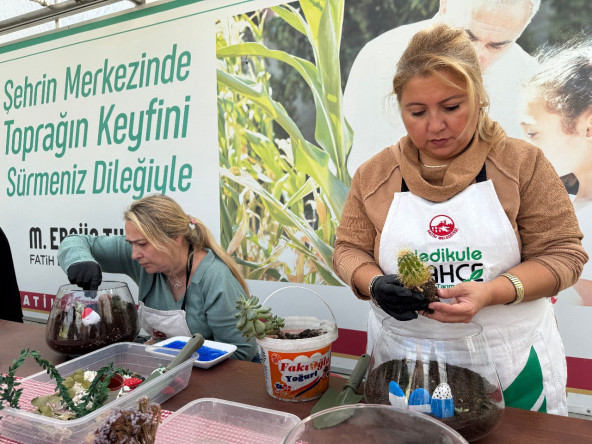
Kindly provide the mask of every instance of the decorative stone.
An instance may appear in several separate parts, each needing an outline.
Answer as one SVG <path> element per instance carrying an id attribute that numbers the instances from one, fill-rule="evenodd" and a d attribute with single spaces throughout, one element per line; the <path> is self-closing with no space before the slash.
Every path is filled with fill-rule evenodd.
<path id="1" fill-rule="evenodd" d="M 432 410 L 431 405 L 431 398 L 429 394 L 424 388 L 418 388 L 410 394 L 409 401 L 409 409 L 424 413 L 431 413 Z"/>
<path id="2" fill-rule="evenodd" d="M 450 386 L 446 383 L 442 383 L 437 386 L 432 395 L 431 405 L 432 413 L 435 416 L 439 418 L 448 418 L 454 416 L 454 403 L 452 395 Z"/>
<path id="3" fill-rule="evenodd" d="M 82 315 L 81 320 L 83 325 L 89 327 L 87 326 L 93 325 L 99 322 L 101 319 L 100 315 L 95 311 L 88 307 L 82 311 Z"/>
<path id="4" fill-rule="evenodd" d="M 389 384 L 389 400 L 391 405 L 397 407 L 405 409 L 408 408 L 407 404 L 407 400 L 404 393 L 399 385 L 396 381 L 391 381 Z"/>

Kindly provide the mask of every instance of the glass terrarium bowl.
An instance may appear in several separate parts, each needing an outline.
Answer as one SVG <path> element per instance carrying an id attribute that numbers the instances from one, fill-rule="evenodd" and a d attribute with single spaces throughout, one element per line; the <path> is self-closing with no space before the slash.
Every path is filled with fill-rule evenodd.
<path id="1" fill-rule="evenodd" d="M 61 353 L 72 355 L 80 355 L 88 353 L 108 345 L 119 342 L 134 341 L 139 331 L 139 324 L 136 306 L 126 283 L 113 281 L 106 281 L 101 284 L 97 290 L 83 290 L 77 286 L 71 284 L 60 286 L 52 307 L 46 327 L 46 342 L 53 349 Z"/>
<path id="2" fill-rule="evenodd" d="M 463 444 L 467 442 L 460 434 L 438 421 L 426 415 L 409 410 L 384 405 L 362 404 L 352 404 L 327 409 L 305 418 L 292 429 L 283 442 L 284 444 L 317 443 L 330 444 L 393 443 Z"/>
<path id="3" fill-rule="evenodd" d="M 416 320 L 400 322 L 388 317 L 383 321 L 381 333 L 373 349 L 365 387 L 365 398 L 368 403 L 390 405 L 431 415 L 454 429 L 469 441 L 479 439 L 492 431 L 503 416 L 504 401 L 497 373 L 481 326 L 475 323 L 461 324 L 445 324 L 421 316 Z"/>

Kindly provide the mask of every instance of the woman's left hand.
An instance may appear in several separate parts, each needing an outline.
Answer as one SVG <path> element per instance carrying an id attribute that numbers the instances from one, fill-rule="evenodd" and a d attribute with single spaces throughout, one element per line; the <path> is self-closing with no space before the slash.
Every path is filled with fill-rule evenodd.
<path id="1" fill-rule="evenodd" d="M 472 282 L 463 282 L 453 287 L 438 290 L 438 294 L 441 299 L 450 299 L 451 303 L 437 302 L 430 303 L 429 308 L 435 311 L 434 313 L 427 315 L 429 318 L 448 323 L 469 323 L 477 313 L 484 307 L 490 304 L 491 297 L 488 285 L 484 283 Z"/>

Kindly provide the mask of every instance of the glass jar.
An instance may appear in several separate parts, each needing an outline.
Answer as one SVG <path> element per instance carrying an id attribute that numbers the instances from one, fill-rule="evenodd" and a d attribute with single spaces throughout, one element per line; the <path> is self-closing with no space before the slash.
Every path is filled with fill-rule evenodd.
<path id="1" fill-rule="evenodd" d="M 466 444 L 467 442 L 460 434 L 438 421 L 428 416 L 408 410 L 399 409 L 383 405 L 353 404 L 334 407 L 319 412 L 304 419 L 290 430 L 283 443 L 288 444 L 314 443 L 333 444 L 390 443 Z"/>
<path id="2" fill-rule="evenodd" d="M 420 316 L 417 320 L 401 322 L 389 317 L 383 321 L 381 333 L 372 353 L 365 389 L 365 398 L 368 403 L 390 405 L 431 415 L 454 429 L 469 441 L 479 439 L 492 431 L 503 415 L 504 403 L 500 384 L 487 342 L 480 325 L 475 323 L 461 324 L 442 323 Z"/>
<path id="3" fill-rule="evenodd" d="M 53 304 L 46 327 L 46 342 L 53 349 L 61 353 L 72 355 L 82 355 L 111 344 L 119 342 L 134 341 L 139 331 L 139 324 L 136 306 L 126 283 L 113 281 L 106 281 L 101 284 L 97 290 L 83 290 L 72 284 L 64 285 L 60 287 Z"/>

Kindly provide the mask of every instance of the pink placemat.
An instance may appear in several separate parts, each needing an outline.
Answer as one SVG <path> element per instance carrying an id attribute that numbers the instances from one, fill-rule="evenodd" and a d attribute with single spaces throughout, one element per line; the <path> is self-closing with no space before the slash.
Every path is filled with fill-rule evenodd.
<path id="1" fill-rule="evenodd" d="M 53 381 L 50 383 L 43 383 L 36 381 L 29 380 L 23 383 L 23 378 L 19 377 L 14 378 L 22 384 L 16 388 L 23 388 L 22 394 L 19 400 L 19 406 L 23 411 L 33 412 L 35 409 L 31 402 L 32 399 L 41 396 L 50 395 L 55 393 L 55 384 Z M 22 443 L 0 436 L 0 444 L 22 444 Z M 161 417 L 163 421 L 174 412 L 166 410 L 162 410 Z M 3 416 L 3 410 L 0 410 L 0 416 Z"/>
<path id="2" fill-rule="evenodd" d="M 236 426 L 227 422 L 220 422 L 191 414 L 181 413 L 169 421 L 159 426 L 156 439 L 156 444 L 178 444 L 189 443 L 193 444 L 204 443 L 212 444 L 217 443 L 242 444 L 275 444 L 282 441 L 277 438 L 245 428 Z M 19 405 L 21 409 L 32 412 L 36 409 L 31 405 L 31 400 L 37 397 L 55 393 L 55 383 L 43 383 L 29 380 L 22 383 L 23 378 L 16 377 L 17 381 L 21 381 L 19 388 L 23 388 L 23 392 L 19 401 Z M 24 444 L 19 442 L 0 436 L 0 444 Z M 162 410 L 162 421 L 174 413 L 166 410 Z M 0 417 L 4 412 L 0 410 Z"/>
<path id="3" fill-rule="evenodd" d="M 158 428 L 156 439 L 156 444 L 182 444 L 189 443 L 193 444 L 204 443 L 212 444 L 217 443 L 240 444 L 277 444 L 281 439 L 240 427 L 235 426 L 226 422 L 219 422 L 203 418 L 189 414 L 180 414 Z"/>

